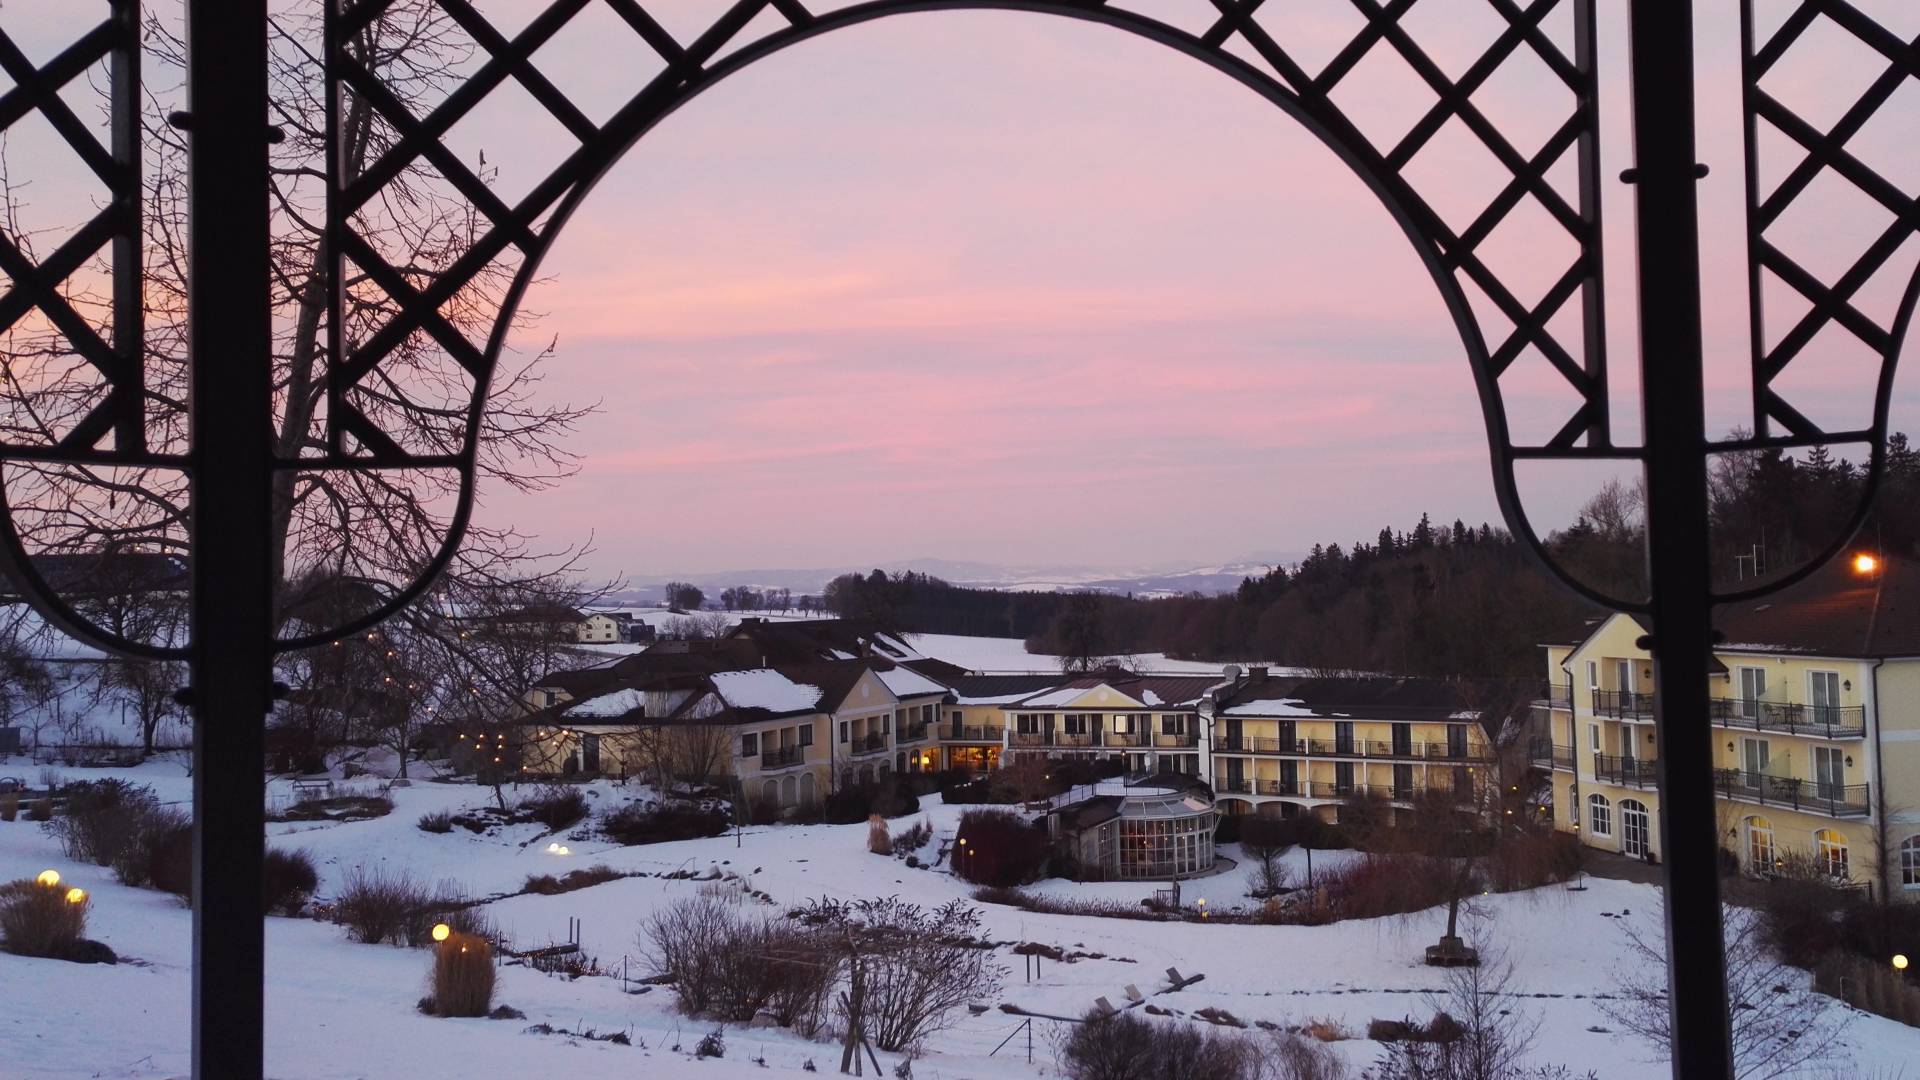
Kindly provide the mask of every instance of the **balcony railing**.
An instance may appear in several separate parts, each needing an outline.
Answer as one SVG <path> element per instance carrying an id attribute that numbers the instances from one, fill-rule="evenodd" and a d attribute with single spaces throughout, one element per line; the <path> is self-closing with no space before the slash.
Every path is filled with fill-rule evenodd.
<path id="1" fill-rule="evenodd" d="M 1243 736 L 1220 738 L 1215 746 L 1218 752 L 1263 754 L 1344 759 L 1363 758 L 1466 762 L 1484 760 L 1484 756 L 1472 754 L 1470 748 L 1442 742 L 1416 742 L 1400 743 L 1378 740 L 1354 740 L 1349 743 L 1332 740 L 1282 740 L 1273 738 Z"/>
<path id="2" fill-rule="evenodd" d="M 1143 733 L 1108 731 L 1102 734 L 1103 745 L 1111 747 L 1128 748 L 1146 747 L 1148 736 Z"/>
<path id="3" fill-rule="evenodd" d="M 1003 736 L 1004 729 L 996 726 L 980 725 L 965 725 L 953 724 L 943 732 L 942 737 L 952 741 L 975 742 L 1000 742 Z"/>
<path id="4" fill-rule="evenodd" d="M 1194 732 L 1173 733 L 1160 732 L 1152 735 L 1152 745 L 1157 748 L 1189 748 L 1198 747 L 1198 734 Z"/>
<path id="5" fill-rule="evenodd" d="M 1112 748 L 1117 749 L 1155 747 L 1164 748 L 1197 747 L 1197 737 L 1193 735 L 1150 735 L 1144 732 L 1122 732 L 1103 730 L 1083 733 L 1051 732 L 1014 732 L 1009 737 L 1010 745 L 1016 747 L 1047 747 L 1077 749 L 1098 748 Z M 998 739 L 998 729 L 985 729 L 991 731 L 989 738 Z"/>
<path id="6" fill-rule="evenodd" d="M 794 766 L 803 763 L 805 755 L 805 748 L 797 745 L 763 749 L 760 758 L 760 769 L 769 770 Z"/>
<path id="7" fill-rule="evenodd" d="M 1530 759 L 1533 765 L 1542 768 L 1569 771 L 1574 769 L 1574 749 L 1570 746 L 1552 743 L 1544 739 L 1534 739 L 1530 745 Z"/>
<path id="8" fill-rule="evenodd" d="M 1614 690 L 1593 690 L 1592 695 L 1592 712 L 1597 715 L 1627 720 L 1652 720 L 1654 712 L 1653 694 Z"/>
<path id="9" fill-rule="evenodd" d="M 1871 811 L 1870 784 L 1851 785 L 1833 784 L 1790 777 L 1782 777 L 1735 769 L 1715 770 L 1715 787 L 1721 795 L 1736 800 L 1783 807 L 1836 817 L 1864 817 Z"/>
<path id="10" fill-rule="evenodd" d="M 854 755 L 870 754 L 885 751 L 888 747 L 887 738 L 884 732 L 877 732 L 858 737 L 852 740 L 850 753 Z"/>
<path id="11" fill-rule="evenodd" d="M 1548 682 L 1543 684 L 1540 689 L 1540 697 L 1535 700 L 1538 704 L 1554 709 L 1570 709 L 1572 700 L 1572 684 L 1559 684 Z"/>
<path id="12" fill-rule="evenodd" d="M 915 742 L 925 739 L 930 731 L 930 724 L 925 723 L 902 725 L 899 731 L 898 742 L 904 743 L 909 742 Z"/>
<path id="13" fill-rule="evenodd" d="M 1865 734 L 1864 706 L 1815 705 L 1742 699 L 1717 698 L 1710 701 L 1710 714 L 1716 726 L 1834 739 L 1863 738 Z"/>
<path id="14" fill-rule="evenodd" d="M 1595 778 L 1611 783 L 1651 790 L 1657 786 L 1655 762 L 1642 759 L 1604 755 L 1595 755 Z"/>
<path id="15" fill-rule="evenodd" d="M 1356 781 L 1343 783 L 1331 780 L 1311 780 L 1304 778 L 1289 781 L 1278 779 L 1244 777 L 1237 780 L 1221 779 L 1215 786 L 1217 793 L 1320 799 L 1346 798 L 1376 792 L 1393 801 L 1404 802 L 1413 800 L 1416 790 L 1413 786 L 1388 783 L 1370 784 Z"/>

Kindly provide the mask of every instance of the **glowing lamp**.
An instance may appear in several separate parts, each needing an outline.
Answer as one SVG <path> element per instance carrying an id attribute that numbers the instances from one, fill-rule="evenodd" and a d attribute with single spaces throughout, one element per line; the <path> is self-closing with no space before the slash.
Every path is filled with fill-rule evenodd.
<path id="1" fill-rule="evenodd" d="M 1896 971 L 1905 971 L 1908 966 L 1908 958 L 1903 954 L 1896 954 L 1892 959 L 1892 965 Z"/>
<path id="2" fill-rule="evenodd" d="M 1871 574 L 1878 569 L 1878 561 L 1877 557 L 1869 553 L 1862 552 L 1855 555 L 1852 561 L 1852 566 L 1855 573 L 1863 575 Z"/>
<path id="3" fill-rule="evenodd" d="M 570 848 L 564 845 L 559 847 L 557 854 L 564 856 L 566 856 L 571 854 Z"/>
<path id="4" fill-rule="evenodd" d="M 550 853 L 557 853 L 561 846 L 556 842 L 551 842 L 546 850 Z"/>
<path id="5" fill-rule="evenodd" d="M 71 904 L 79 904 L 84 902 L 87 898 L 87 893 L 81 888 L 76 887 L 68 890 L 65 896 L 66 901 Z"/>
<path id="6" fill-rule="evenodd" d="M 60 873 L 53 869 L 47 869 L 38 874 L 36 880 L 40 885 L 51 888 L 58 885 L 61 879 Z"/>
<path id="7" fill-rule="evenodd" d="M 431 935 L 434 941 L 439 942 L 445 942 L 450 936 L 452 931 L 449 925 L 443 922 L 437 924 L 432 928 Z"/>

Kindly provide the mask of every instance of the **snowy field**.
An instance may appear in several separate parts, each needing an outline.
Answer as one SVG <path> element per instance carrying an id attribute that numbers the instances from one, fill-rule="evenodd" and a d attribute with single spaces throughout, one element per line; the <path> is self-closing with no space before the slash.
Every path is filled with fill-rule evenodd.
<path id="1" fill-rule="evenodd" d="M 768 1027 L 728 1027 L 725 1059 L 696 1061 L 690 1051 L 712 1024 L 676 1016 L 667 990 L 629 995 L 618 977 L 557 978 L 514 966 L 503 968 L 496 998 L 527 1013 L 522 1021 L 432 1019 L 417 1013 L 429 959 L 427 951 L 348 943 L 340 927 L 304 918 L 268 920 L 268 1072 L 285 1080 L 676 1077 L 799 1076 L 810 1059 L 824 1074 L 836 1071 L 838 1049 Z M 1129 984 L 1184 1017 L 1209 1006 L 1275 1025 L 1327 1018 L 1360 1035 L 1370 1019 L 1429 1015 L 1422 995 L 1442 982 L 1418 957 L 1444 924 L 1443 911 L 1315 928 L 1182 924 L 1041 915 L 988 904 L 984 918 L 1009 977 L 991 1004 L 1078 1017 L 1100 996 L 1121 1004 Z M 529 874 L 598 864 L 656 875 L 686 869 L 740 876 L 777 902 L 748 909 L 774 913 L 814 897 L 900 896 L 930 906 L 967 893 L 944 869 L 919 869 L 864 851 L 865 826 L 764 826 L 713 839 L 624 848 L 570 836 L 571 857 L 550 855 L 539 826 L 521 826 L 494 837 L 422 833 L 414 823 L 423 812 L 485 804 L 492 790 L 418 779 L 392 791 L 396 812 L 364 823 L 270 825 L 274 847 L 306 850 L 320 867 L 324 899 L 354 866 L 401 868 L 421 879 L 454 881 L 475 897 L 515 890 Z M 0 954 L 0 1078 L 177 1078 L 188 1071 L 189 912 L 165 894 L 116 885 L 105 868 L 70 863 L 38 825 L 0 822 L 0 881 L 55 867 L 95 897 L 90 932 L 125 958 L 119 966 L 86 966 Z M 1504 942 L 1520 974 L 1518 1008 L 1540 1018 L 1535 1058 L 1629 1080 L 1667 1075 L 1633 1038 L 1609 1031 L 1596 1003 L 1623 951 L 1619 920 L 1658 921 L 1658 896 L 1647 886 L 1592 879 L 1584 892 L 1560 887 L 1481 899 L 1471 924 Z M 487 904 L 487 911 L 518 948 L 566 939 L 569 918 L 579 920 L 584 951 L 615 971 L 638 950 L 635 931 L 647 914 L 699 888 L 694 881 L 627 878 L 559 896 L 517 896 Z M 1051 1076 L 1059 1021 L 1035 1020 L 1034 1063 L 1028 1065 L 1024 1037 L 991 1054 L 1022 1020 L 995 1007 L 932 1036 L 912 1073 L 923 1080 Z M 1857 1075 L 1890 1075 L 1920 1056 L 1920 1031 L 1860 1014 L 1829 1060 L 1851 1057 Z M 1051 964 L 1030 984 L 1010 946 L 1029 940 L 1109 957 Z M 163 799 L 186 805 L 191 784 L 178 762 L 157 761 L 118 774 L 152 785 Z M 1216 911 L 1243 901 L 1245 869 L 1188 882 L 1187 898 L 1207 897 Z M 1128 901 L 1146 897 L 1147 885 L 1046 883 L 1045 892 Z M 540 1021 L 561 1029 L 629 1032 L 632 1047 L 528 1032 Z M 939 846 L 959 817 L 936 798 L 923 801 Z M 1372 1062 L 1380 1046 L 1357 1038 L 1332 1044 L 1357 1067 Z M 590 789 L 597 810 L 638 793 L 603 783 Z M 1205 980 L 1166 994 L 1168 966 Z M 1295 881 L 1305 876 L 1298 851 L 1289 856 Z M 1349 855 L 1320 852 L 1316 870 Z"/>

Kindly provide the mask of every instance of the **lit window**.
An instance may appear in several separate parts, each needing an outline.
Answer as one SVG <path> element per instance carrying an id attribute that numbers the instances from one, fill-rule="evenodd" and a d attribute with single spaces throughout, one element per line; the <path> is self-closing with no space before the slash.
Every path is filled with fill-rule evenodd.
<path id="1" fill-rule="evenodd" d="M 1849 868 L 1849 853 L 1845 838 L 1832 829 L 1823 829 L 1815 832 L 1816 852 L 1819 866 L 1830 876 L 1845 879 L 1850 877 Z"/>

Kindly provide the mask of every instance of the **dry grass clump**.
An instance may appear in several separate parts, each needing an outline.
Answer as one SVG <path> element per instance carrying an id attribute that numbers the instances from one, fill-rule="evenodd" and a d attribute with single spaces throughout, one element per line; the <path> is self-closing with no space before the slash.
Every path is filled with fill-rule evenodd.
<path id="1" fill-rule="evenodd" d="M 446 921 L 458 931 L 464 931 L 463 922 L 481 925 L 483 918 L 471 912 L 460 890 L 446 881 L 433 889 L 417 881 L 408 872 L 356 867 L 347 874 L 333 905 L 332 920 L 347 927 L 349 939 L 362 943 L 422 946 L 431 943 L 431 931 L 436 922 Z"/>
<path id="2" fill-rule="evenodd" d="M 44 884 L 34 879 L 21 879 L 0 887 L 0 948 L 19 955 L 40 957 L 65 958 L 74 954 L 77 945 L 83 938 L 91 902 L 81 891 L 62 884 Z"/>
<path id="3" fill-rule="evenodd" d="M 431 977 L 431 995 L 422 1004 L 423 1010 L 442 1017 L 484 1017 L 491 1011 L 495 977 L 491 945 L 484 937 L 455 931 L 446 940 L 436 944 Z"/>
<path id="4" fill-rule="evenodd" d="M 891 834 L 884 817 L 878 814 L 872 814 L 867 821 L 869 830 L 867 844 L 868 850 L 872 853 L 882 855 L 891 855 L 893 851 Z"/>
<path id="5" fill-rule="evenodd" d="M 619 879 L 629 876 L 602 863 L 590 867 L 572 870 L 557 878 L 549 874 L 534 874 L 527 877 L 523 887 L 526 892 L 542 895 L 558 895 Z"/>

